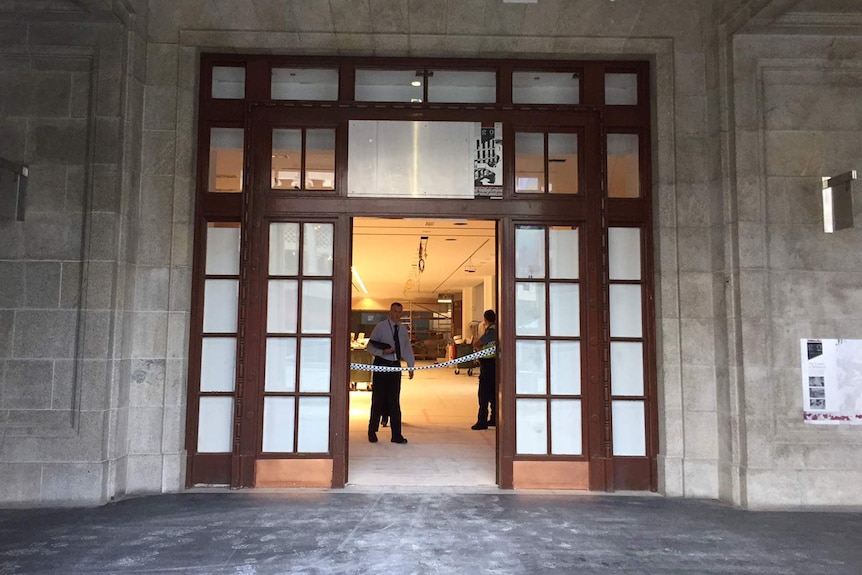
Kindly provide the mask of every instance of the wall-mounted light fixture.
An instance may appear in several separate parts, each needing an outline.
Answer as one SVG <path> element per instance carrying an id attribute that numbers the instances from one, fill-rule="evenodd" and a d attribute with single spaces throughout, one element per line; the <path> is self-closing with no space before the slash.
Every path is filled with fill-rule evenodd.
<path id="1" fill-rule="evenodd" d="M 0 219 L 24 221 L 24 214 L 27 185 L 29 174 L 28 166 L 19 164 L 0 157 Z"/>
<path id="2" fill-rule="evenodd" d="M 442 293 L 438 294 L 437 302 L 440 303 L 453 303 L 454 299 L 454 294 L 448 293 Z"/>
<path id="3" fill-rule="evenodd" d="M 836 231 L 853 227 L 853 203 L 852 199 L 853 183 L 857 178 L 857 174 L 855 170 L 832 177 L 822 177 L 822 198 L 824 229 L 824 233 L 832 233 Z"/>

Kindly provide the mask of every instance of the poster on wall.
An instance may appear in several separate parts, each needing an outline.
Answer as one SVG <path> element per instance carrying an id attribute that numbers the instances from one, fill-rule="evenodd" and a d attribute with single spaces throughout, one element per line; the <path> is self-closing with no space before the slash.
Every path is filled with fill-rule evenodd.
<path id="1" fill-rule="evenodd" d="M 803 401 L 803 420 L 809 423 L 820 424 L 851 424 L 862 425 L 862 340 L 836 339 L 801 339 L 800 343 L 802 371 Z"/>
<path id="2" fill-rule="evenodd" d="M 474 197 L 502 198 L 502 177 L 503 173 L 502 166 L 502 123 L 477 123 L 474 138 L 475 145 L 474 150 Z"/>

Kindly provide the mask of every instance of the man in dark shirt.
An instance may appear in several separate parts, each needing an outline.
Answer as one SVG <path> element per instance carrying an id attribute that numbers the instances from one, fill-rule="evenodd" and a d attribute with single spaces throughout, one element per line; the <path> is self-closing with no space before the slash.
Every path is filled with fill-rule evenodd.
<path id="1" fill-rule="evenodd" d="M 477 430 L 482 430 L 496 425 L 496 353 L 479 359 L 480 367 L 478 394 L 479 407 L 477 421 L 470 429 Z M 490 309 L 483 313 L 485 330 L 483 335 L 472 343 L 475 351 L 497 345 L 496 313 Z"/>

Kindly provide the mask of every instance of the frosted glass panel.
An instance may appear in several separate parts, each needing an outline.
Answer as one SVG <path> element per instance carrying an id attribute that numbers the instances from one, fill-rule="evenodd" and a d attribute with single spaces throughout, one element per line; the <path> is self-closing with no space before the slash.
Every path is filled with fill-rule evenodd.
<path id="1" fill-rule="evenodd" d="M 422 102 L 424 73 L 413 70 L 389 70 L 357 69 L 355 75 L 355 100 L 360 101 L 413 102 Z"/>
<path id="2" fill-rule="evenodd" d="M 515 162 L 515 193 L 545 193 L 545 166 L 544 133 L 534 133 L 518 132 L 515 136 L 515 149 L 516 153 Z"/>
<path id="3" fill-rule="evenodd" d="M 202 342 L 200 388 L 201 392 L 231 392 L 235 390 L 236 338 L 203 338 Z"/>
<path id="4" fill-rule="evenodd" d="M 244 147 L 244 130 L 240 128 L 212 128 L 210 132 L 210 146 L 208 172 L 208 191 L 219 193 L 241 193 L 243 189 Z"/>
<path id="5" fill-rule="evenodd" d="M 213 99 L 245 99 L 245 67 L 231 67 L 213 66 L 211 93 Z"/>
<path id="6" fill-rule="evenodd" d="M 542 399 L 517 399 L 516 404 L 516 453 L 521 454 L 547 454 L 547 420 L 546 401 Z"/>
<path id="7" fill-rule="evenodd" d="M 644 396 L 643 365 L 643 353 L 642 342 L 611 342 L 611 372 L 612 394 L 616 396 Z"/>
<path id="8" fill-rule="evenodd" d="M 494 103 L 496 99 L 496 73 L 492 71 L 485 72 L 478 71 L 431 70 L 428 82 L 428 101 L 434 102 L 487 103 Z"/>
<path id="9" fill-rule="evenodd" d="M 609 236 L 609 280 L 641 280 L 640 241 L 640 228 L 611 227 L 608 232 Z"/>
<path id="10" fill-rule="evenodd" d="M 262 452 L 293 452 L 295 413 L 295 399 L 291 397 L 264 397 L 263 441 Z"/>
<path id="11" fill-rule="evenodd" d="M 611 285 L 609 289 L 610 323 L 610 336 L 615 337 L 627 337 L 640 338 L 642 334 L 641 285 Z"/>
<path id="12" fill-rule="evenodd" d="M 579 75 L 571 73 L 532 72 L 513 72 L 513 103 L 570 104 L 579 104 Z"/>
<path id="13" fill-rule="evenodd" d="M 537 228 L 517 227 L 515 233 L 516 252 L 515 256 L 516 278 L 535 279 L 545 278 L 545 232 L 543 227 Z"/>
<path id="14" fill-rule="evenodd" d="M 288 190 L 298 190 L 303 188 L 301 178 L 302 146 L 302 130 L 272 129 L 271 180 L 271 189 Z"/>
<path id="15" fill-rule="evenodd" d="M 328 393 L 330 389 L 331 344 L 329 338 L 303 338 L 300 344 L 300 392 L 317 392 Z"/>
<path id="16" fill-rule="evenodd" d="M 580 316 L 579 284 L 550 284 L 550 304 L 549 308 L 550 322 L 550 336 L 579 336 Z"/>
<path id="17" fill-rule="evenodd" d="M 302 397 L 299 401 L 299 410 L 298 452 L 311 453 L 324 453 L 329 451 L 329 398 L 323 397 Z"/>
<path id="18" fill-rule="evenodd" d="M 578 229 L 554 227 L 549 230 L 549 255 L 550 279 L 577 279 L 579 275 L 579 243 Z"/>
<path id="19" fill-rule="evenodd" d="M 205 275 L 238 275 L 239 271 L 240 247 L 240 225 L 229 223 L 207 223 L 206 258 Z"/>
<path id="20" fill-rule="evenodd" d="M 637 74 L 631 73 L 609 73 L 605 75 L 605 103 L 608 105 L 637 105 L 638 101 L 637 86 Z"/>
<path id="21" fill-rule="evenodd" d="M 545 285 L 541 283 L 529 282 L 517 282 L 516 287 L 516 335 L 522 336 L 529 335 L 545 335 L 546 330 L 545 291 Z"/>
<path id="22" fill-rule="evenodd" d="M 333 101 L 338 99 L 338 69 L 330 69 L 278 68 L 273 68 L 271 78 L 271 98 L 275 100 L 304 100 Z"/>
<path id="23" fill-rule="evenodd" d="M 551 395 L 579 395 L 581 391 L 581 354 L 579 341 L 552 341 L 550 345 L 551 363 Z"/>
<path id="24" fill-rule="evenodd" d="M 332 302 L 332 281 L 317 281 L 307 280 L 302 282 L 302 333 L 311 334 L 328 334 L 331 330 Z"/>
<path id="25" fill-rule="evenodd" d="M 203 332 L 208 333 L 235 333 L 237 324 L 238 288 L 239 282 L 235 280 L 205 280 Z"/>
<path id="26" fill-rule="evenodd" d="M 607 134 L 607 158 L 608 196 L 619 198 L 635 198 L 640 197 L 639 148 L 639 138 L 637 134 Z"/>
<path id="27" fill-rule="evenodd" d="M 516 345 L 516 393 L 523 395 L 547 394 L 546 346 L 544 341 L 517 340 Z"/>
<path id="28" fill-rule="evenodd" d="M 297 333 L 298 281 L 294 280 L 270 280 L 268 286 L 267 329 L 268 333 Z"/>
<path id="29" fill-rule="evenodd" d="M 333 267 L 333 237 L 334 229 L 332 224 L 316 223 L 306 223 L 303 229 L 303 276 L 331 276 Z"/>
<path id="30" fill-rule="evenodd" d="M 644 401 L 638 401 L 612 400 L 613 452 L 614 456 L 646 456 L 645 424 Z"/>
<path id="31" fill-rule="evenodd" d="M 269 270 L 269 275 L 297 275 L 299 266 L 299 223 L 274 223 L 270 225 Z"/>
<path id="32" fill-rule="evenodd" d="M 233 407 L 233 397 L 201 397 L 199 407 L 198 439 L 197 452 L 202 453 L 223 453 L 232 451 Z"/>
<path id="33" fill-rule="evenodd" d="M 551 453 L 555 455 L 579 455 L 583 453 L 582 437 L 581 400 L 551 400 Z"/>
<path id="34" fill-rule="evenodd" d="M 267 338 L 266 359 L 265 392 L 295 392 L 296 374 L 296 338 Z"/>
<path id="35" fill-rule="evenodd" d="M 479 123 L 457 122 L 362 121 L 358 120 L 349 122 L 348 185 L 348 197 L 389 197 L 474 199 L 474 162 L 476 142 L 481 127 Z"/>

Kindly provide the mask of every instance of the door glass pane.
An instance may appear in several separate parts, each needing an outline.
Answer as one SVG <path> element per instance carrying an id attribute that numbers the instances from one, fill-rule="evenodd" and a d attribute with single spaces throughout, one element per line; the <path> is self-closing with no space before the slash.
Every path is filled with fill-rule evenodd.
<path id="1" fill-rule="evenodd" d="M 550 391 L 554 395 L 581 395 L 581 354 L 579 341 L 550 341 L 551 371 Z"/>
<path id="2" fill-rule="evenodd" d="M 643 348 L 641 342 L 611 342 L 611 391 L 614 396 L 644 396 L 643 365 Z"/>
<path id="3" fill-rule="evenodd" d="M 578 336 L 580 332 L 579 284 L 562 284 L 556 283 L 550 285 L 550 336 Z"/>
<path id="4" fill-rule="evenodd" d="M 613 454 L 617 456 L 646 456 L 645 420 L 644 401 L 612 400 Z"/>
<path id="5" fill-rule="evenodd" d="M 267 323 L 267 332 L 272 333 L 297 333 L 298 282 L 294 280 L 270 280 L 268 286 Z"/>
<path id="6" fill-rule="evenodd" d="M 547 393 L 546 380 L 547 376 L 546 363 L 546 351 L 545 342 L 541 341 L 517 340 L 516 345 L 516 393 L 522 395 L 535 395 Z"/>
<path id="7" fill-rule="evenodd" d="M 583 453 L 582 442 L 581 400 L 565 400 L 553 399 L 551 403 L 551 453 L 555 455 L 579 455 Z"/>
<path id="8" fill-rule="evenodd" d="M 302 189 L 301 183 L 302 139 L 301 130 L 273 129 L 272 138 L 272 146 L 271 185 L 272 189 L 291 190 L 297 190 Z"/>
<path id="9" fill-rule="evenodd" d="M 241 193 L 243 188 L 244 132 L 243 128 L 212 128 L 210 134 L 210 145 L 208 183 L 208 191 L 222 193 Z"/>
<path id="10" fill-rule="evenodd" d="M 516 287 L 516 335 L 523 336 L 536 336 L 545 335 L 546 331 L 545 292 L 545 285 L 541 283 L 517 282 Z"/>
<path id="11" fill-rule="evenodd" d="M 204 308 L 203 331 L 207 333 L 235 333 L 237 324 L 238 280 L 205 280 L 204 299 Z"/>
<path id="12" fill-rule="evenodd" d="M 295 397 L 264 397 L 263 439 L 262 452 L 293 452 L 295 413 Z"/>
<path id="13" fill-rule="evenodd" d="M 517 227 L 515 233 L 515 245 L 516 249 L 515 260 L 517 278 L 532 279 L 545 278 L 545 239 L 544 228 Z"/>
<path id="14" fill-rule="evenodd" d="M 335 190 L 335 129 L 308 129 L 306 133 L 306 181 L 305 190 Z"/>
<path id="15" fill-rule="evenodd" d="M 640 229 L 627 227 L 611 227 L 608 232 L 609 236 L 609 280 L 641 280 L 640 242 Z"/>
<path id="16" fill-rule="evenodd" d="M 442 70 L 430 70 L 428 84 L 428 98 L 429 102 L 492 103 L 496 102 L 496 73 L 492 71 L 464 71 Z"/>
<path id="17" fill-rule="evenodd" d="M 515 192 L 520 193 L 543 193 L 545 189 L 544 174 L 545 161 L 544 154 L 544 133 L 526 133 L 520 132 L 515 134 Z"/>
<path id="18" fill-rule="evenodd" d="M 579 104 L 579 75 L 575 73 L 527 72 L 513 72 L 513 103 L 572 104 Z"/>
<path id="19" fill-rule="evenodd" d="M 221 66 L 213 67 L 211 94 L 213 99 L 245 99 L 245 68 L 240 66 L 233 66 L 229 67 Z"/>
<path id="20" fill-rule="evenodd" d="M 635 198 L 640 197 L 639 167 L 639 139 L 637 134 L 607 134 L 607 155 L 608 193 L 609 197 L 622 198 Z"/>
<path id="21" fill-rule="evenodd" d="M 579 249 L 578 245 L 579 237 L 577 228 L 558 227 L 550 228 L 549 237 L 549 274 L 551 279 L 577 279 L 579 275 Z"/>
<path id="22" fill-rule="evenodd" d="M 331 332 L 332 300 L 332 281 L 313 281 L 307 280 L 302 282 L 302 333 L 311 334 L 327 334 Z"/>
<path id="23" fill-rule="evenodd" d="M 360 101 L 409 102 L 422 102 L 424 74 L 423 70 L 379 70 L 357 69 L 355 77 L 355 100 Z"/>
<path id="24" fill-rule="evenodd" d="M 608 105 L 637 105 L 638 101 L 637 96 L 637 74 L 631 73 L 609 73 L 605 75 L 605 103 Z"/>
<path id="25" fill-rule="evenodd" d="M 547 454 L 547 422 L 546 399 L 517 399 L 516 404 L 516 453 L 521 454 Z"/>
<path id="26" fill-rule="evenodd" d="M 301 397 L 299 403 L 298 452 L 309 453 L 325 453 L 329 451 L 329 397 Z"/>
<path id="27" fill-rule="evenodd" d="M 206 255 L 205 275 L 238 275 L 239 271 L 240 247 L 240 223 L 233 223 L 209 222 L 207 226 Z"/>
<path id="28" fill-rule="evenodd" d="M 299 275 L 299 223 L 272 223 L 270 226 L 269 275 Z"/>
<path id="29" fill-rule="evenodd" d="M 202 453 L 223 453 L 232 451 L 233 407 L 233 397 L 201 397 L 199 406 L 198 437 L 197 452 Z"/>
<path id="30" fill-rule="evenodd" d="M 303 229 L 303 276 L 331 276 L 333 267 L 333 232 L 334 228 L 332 224 L 318 223 L 305 223 Z"/>
<path id="31" fill-rule="evenodd" d="M 200 392 L 234 392 L 235 384 L 236 350 L 236 338 L 218 338 L 203 338 L 202 343 L 201 363 Z"/>
<path id="32" fill-rule="evenodd" d="M 567 194 L 578 194 L 578 134 L 556 134 L 550 133 L 548 137 L 548 193 Z"/>
<path id="33" fill-rule="evenodd" d="M 273 68 L 271 76 L 271 98 L 275 100 L 300 100 L 333 101 L 338 99 L 338 69 L 277 68 Z"/>
<path id="34" fill-rule="evenodd" d="M 609 289 L 610 323 L 610 336 L 615 337 L 625 337 L 640 338 L 642 334 L 641 285 L 611 285 Z"/>
<path id="35" fill-rule="evenodd" d="M 329 338 L 302 338 L 300 345 L 300 392 L 313 392 L 328 393 L 330 388 L 331 347 Z"/>
<path id="36" fill-rule="evenodd" d="M 296 338 L 267 338 L 266 357 L 265 392 L 295 392 L 296 376 Z"/>

